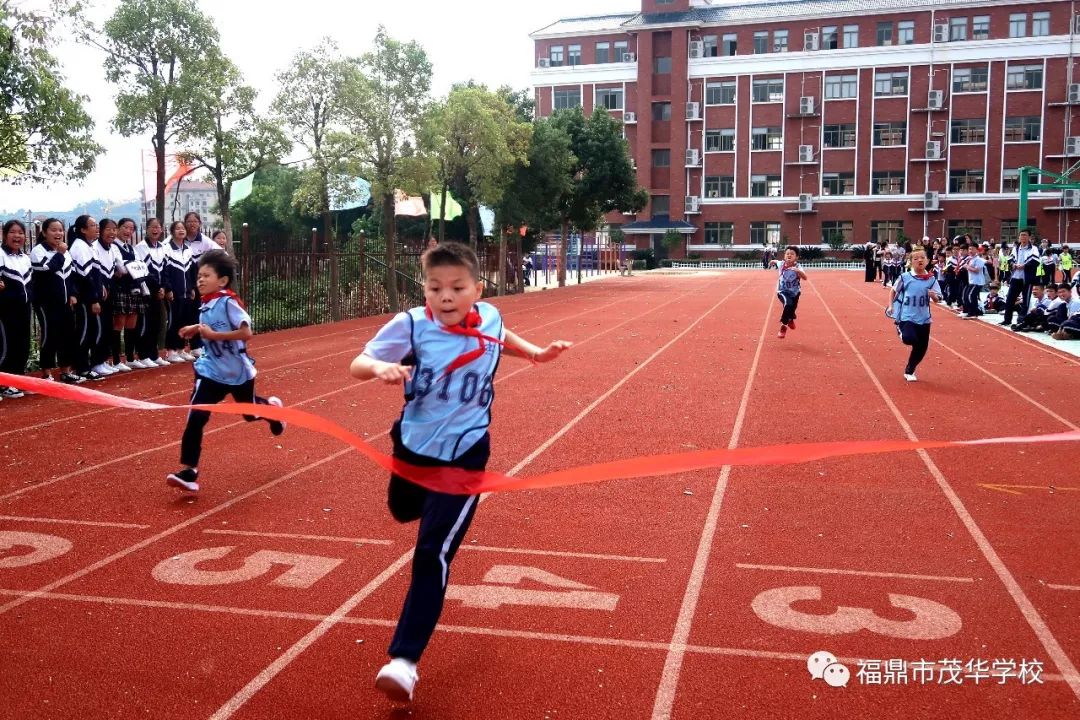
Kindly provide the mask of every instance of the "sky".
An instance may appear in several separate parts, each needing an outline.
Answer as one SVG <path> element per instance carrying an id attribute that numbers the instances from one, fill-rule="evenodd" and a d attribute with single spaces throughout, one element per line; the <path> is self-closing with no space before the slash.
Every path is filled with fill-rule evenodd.
<path id="1" fill-rule="evenodd" d="M 265 110 L 277 92 L 276 73 L 285 68 L 296 51 L 314 46 L 324 35 L 335 39 L 344 54 L 357 55 L 369 49 L 378 25 L 383 24 L 395 40 L 414 40 L 424 47 L 434 67 L 432 95 L 444 95 L 453 83 L 470 79 L 495 87 L 506 83 L 518 89 L 529 87 L 534 54 L 529 34 L 561 18 L 640 9 L 640 0 L 524 0 L 414 0 L 408 3 L 380 2 L 369 0 L 347 4 L 336 0 L 303 0 L 299 3 L 276 0 L 197 0 L 203 12 L 212 18 L 220 34 L 223 50 L 244 73 L 245 81 L 259 91 L 259 108 Z M 82 202 L 103 198 L 120 202 L 137 198 L 143 185 L 142 154 L 151 151 L 150 137 L 123 138 L 111 130 L 115 92 L 104 77 L 104 51 L 62 40 L 53 49 L 62 64 L 69 88 L 90 97 L 87 108 L 95 121 L 95 138 L 106 149 L 98 158 L 96 170 L 80 183 L 14 186 L 0 182 L 0 214 L 22 208 L 33 210 L 67 210 Z M 99 26 L 117 6 L 116 0 L 91 0 L 88 16 Z"/>

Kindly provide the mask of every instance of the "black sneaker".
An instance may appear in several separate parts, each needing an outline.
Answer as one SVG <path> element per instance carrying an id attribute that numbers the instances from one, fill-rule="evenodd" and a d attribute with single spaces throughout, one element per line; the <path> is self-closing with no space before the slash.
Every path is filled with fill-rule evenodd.
<path id="1" fill-rule="evenodd" d="M 184 468 L 184 469 L 168 475 L 166 481 L 168 485 L 179 488 L 196 493 L 199 489 L 199 485 L 197 481 L 198 475 L 198 471 L 191 468 Z"/>
<path id="2" fill-rule="evenodd" d="M 97 381 L 105 380 L 105 376 L 98 373 L 90 369 L 89 371 L 82 373 L 81 376 L 84 380 Z"/>
<path id="3" fill-rule="evenodd" d="M 280 436 L 284 431 L 286 427 L 286 423 L 281 421 L 269 420 L 269 423 L 271 431 L 274 436 Z M 278 407 L 283 407 L 283 404 L 281 400 L 275 396 L 272 396 L 267 399 L 267 404 Z"/>
<path id="4" fill-rule="evenodd" d="M 3 386 L 0 390 L 0 396 L 6 399 L 16 399 L 24 397 L 24 392 L 15 387 Z"/>
<path id="5" fill-rule="evenodd" d="M 81 384 L 86 382 L 86 379 L 71 372 L 66 372 L 61 374 L 59 378 L 61 382 L 68 384 Z"/>

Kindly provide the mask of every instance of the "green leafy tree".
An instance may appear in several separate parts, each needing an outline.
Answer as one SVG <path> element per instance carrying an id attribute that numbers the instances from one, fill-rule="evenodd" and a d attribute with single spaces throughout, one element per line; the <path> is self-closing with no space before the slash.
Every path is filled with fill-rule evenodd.
<path id="1" fill-rule="evenodd" d="M 107 79 L 117 87 L 115 128 L 122 136 L 129 137 L 150 131 L 156 162 L 156 216 L 165 218 L 166 151 L 168 144 L 187 133 L 210 110 L 200 102 L 205 76 L 222 60 L 218 47 L 219 34 L 211 20 L 200 11 L 194 0 L 123 0 L 103 27 L 108 43 L 98 45 L 106 52 L 105 67 Z"/>
<path id="2" fill-rule="evenodd" d="M 233 220 L 236 224 L 248 224 L 256 238 L 283 238 L 288 239 L 305 237 L 318 220 L 316 216 L 302 214 L 294 205 L 293 198 L 300 184 L 300 171 L 291 166 L 272 165 L 256 172 L 251 194 L 235 204 L 232 210 Z M 264 249 L 256 246 L 255 250 Z"/>
<path id="3" fill-rule="evenodd" d="M 374 38 L 374 48 L 359 58 L 359 76 L 349 88 L 349 129 L 353 135 L 352 154 L 360 174 L 372 183 L 372 195 L 382 205 L 383 231 L 386 248 L 385 263 L 392 269 L 396 264 L 395 190 L 414 188 L 424 190 L 423 181 L 430 182 L 430 176 L 426 176 L 426 165 L 414 150 L 413 139 L 417 137 L 429 96 L 432 66 L 423 48 L 414 42 L 404 43 L 391 38 L 381 25 Z M 396 311 L 399 307 L 396 278 L 393 273 L 387 273 L 386 284 L 390 308 Z"/>
<path id="4" fill-rule="evenodd" d="M 663 236 L 662 241 L 665 247 L 670 251 L 678 249 L 684 242 L 683 235 L 675 229 L 668 229 Z"/>
<path id="5" fill-rule="evenodd" d="M 0 0 L 0 175 L 15 183 L 23 181 L 39 182 L 51 179 L 82 179 L 93 169 L 97 155 L 104 149 L 92 139 L 93 121 L 82 107 L 88 98 L 65 87 L 58 61 L 50 52 L 51 40 L 64 19 L 76 19 L 80 11 L 80 4 L 63 0 L 53 0 L 47 8 L 36 11 L 21 7 L 12 0 Z"/>

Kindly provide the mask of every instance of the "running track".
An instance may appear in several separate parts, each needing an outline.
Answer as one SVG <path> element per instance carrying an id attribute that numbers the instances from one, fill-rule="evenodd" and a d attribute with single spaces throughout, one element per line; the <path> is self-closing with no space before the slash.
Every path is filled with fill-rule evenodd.
<path id="1" fill-rule="evenodd" d="M 741 468 L 486 497 L 453 569 L 444 621 L 423 661 L 411 718 L 1072 718 L 1080 716 L 1080 540 L 1077 447 L 1065 444 L 961 449 L 849 458 L 776 468 Z M 175 468 L 182 415 L 89 408 L 36 397 L 0 406 L 0 718 L 393 718 L 406 716 L 372 688 L 406 588 L 414 526 L 395 525 L 384 508 L 384 474 L 330 439 L 299 429 L 273 439 L 263 426 L 215 417 L 206 436 L 200 495 L 186 498 L 163 485 L 164 474 Z M 956 439 L 1075 430 L 1080 426 L 1080 361 L 938 311 L 930 351 L 913 386 L 900 376 L 906 353 L 882 312 L 885 290 L 852 272 L 811 272 L 796 331 L 779 341 L 772 273 L 745 271 L 694 277 L 643 275 L 498 300 L 509 327 L 539 343 L 562 337 L 577 344 L 556 363 L 535 367 L 507 358 L 497 380 L 491 469 L 528 475 L 594 461 L 692 449 L 845 439 Z M 257 337 L 260 391 L 330 418 L 388 448 L 386 433 L 400 406 L 400 389 L 347 379 L 346 364 L 386 318 L 371 318 Z M 176 367 L 101 382 L 105 391 L 181 404 L 190 390 L 190 369 Z M 810 678 L 805 660 L 818 649 L 832 652 L 852 673 L 846 688 Z M 907 683 L 873 684 L 873 661 L 905 661 Z M 1040 661 L 1040 682 L 977 672 Z M 952 661 L 967 665 L 957 684 Z"/>

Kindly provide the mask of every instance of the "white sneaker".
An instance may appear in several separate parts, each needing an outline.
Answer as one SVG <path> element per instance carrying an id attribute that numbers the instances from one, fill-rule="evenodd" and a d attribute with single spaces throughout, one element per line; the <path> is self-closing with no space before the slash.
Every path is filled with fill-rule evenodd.
<path id="1" fill-rule="evenodd" d="M 393 658 L 390 662 L 383 666 L 378 673 L 375 682 L 376 688 L 384 693 L 392 700 L 399 702 L 407 702 L 412 700 L 415 686 L 418 679 L 416 664 L 402 658 Z"/>
<path id="2" fill-rule="evenodd" d="M 143 359 L 137 359 L 130 364 L 133 369 L 147 369 L 153 365 L 147 363 L 149 362 Z"/>
<path id="3" fill-rule="evenodd" d="M 918 380 L 917 379 L 916 375 L 912 374 L 905 373 L 904 376 L 905 380 L 909 382 L 915 382 Z"/>
<path id="4" fill-rule="evenodd" d="M 179 352 L 179 356 L 183 361 L 188 362 L 193 361 L 198 358 L 194 355 L 185 351 Z"/>
<path id="5" fill-rule="evenodd" d="M 190 354 L 191 354 L 196 358 L 202 357 L 204 353 L 205 352 L 203 348 L 198 348 L 193 350 Z"/>
<path id="6" fill-rule="evenodd" d="M 148 360 L 151 364 L 160 367 L 168 367 L 171 363 L 167 360 L 159 357 L 155 360 Z"/>
<path id="7" fill-rule="evenodd" d="M 121 362 L 113 366 L 114 370 L 121 372 L 130 372 L 134 369 L 132 367 L 123 362 Z"/>
<path id="8" fill-rule="evenodd" d="M 96 373 L 101 376 L 109 376 L 119 371 L 104 363 L 101 363 L 91 368 L 91 372 Z"/>
<path id="9" fill-rule="evenodd" d="M 181 363 L 185 362 L 184 358 L 176 351 L 170 351 L 165 358 L 168 363 Z"/>

